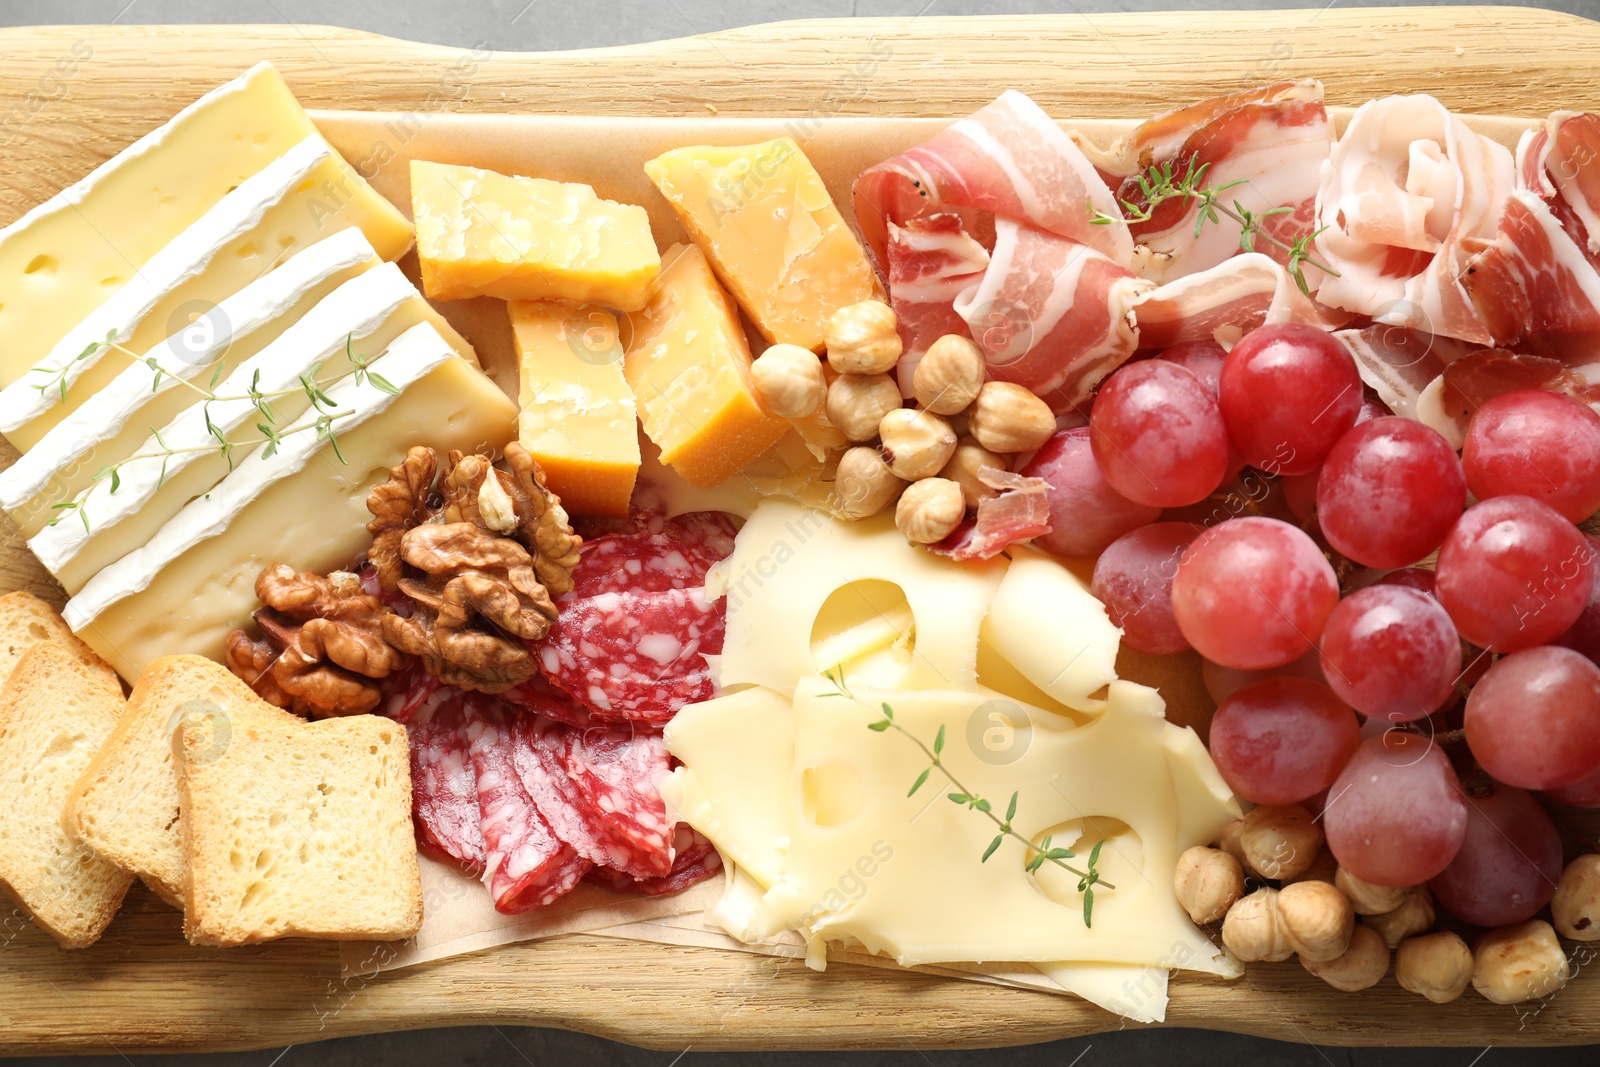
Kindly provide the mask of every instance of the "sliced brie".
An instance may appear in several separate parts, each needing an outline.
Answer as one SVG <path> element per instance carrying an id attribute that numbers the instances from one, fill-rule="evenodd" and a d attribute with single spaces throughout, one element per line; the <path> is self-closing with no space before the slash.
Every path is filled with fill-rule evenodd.
<path id="1" fill-rule="evenodd" d="M 116 378 L 46 433 L 39 443 L 0 475 L 0 504 L 28 538 L 38 534 L 53 515 L 52 504 L 70 500 L 92 483 L 95 473 L 106 465 L 131 456 L 153 429 L 163 426 L 197 399 L 195 391 L 182 383 L 195 379 L 203 384 L 219 358 L 226 374 L 269 344 L 341 284 L 382 262 L 359 228 L 348 228 L 314 245 L 224 301 L 193 325 L 147 352 L 160 372 L 144 363 L 128 364 Z"/>
<path id="2" fill-rule="evenodd" d="M 422 322 L 431 323 L 466 357 L 472 349 L 446 325 L 392 262 L 347 281 L 253 358 L 244 362 L 214 390 L 219 396 L 244 398 L 197 404 L 187 409 L 141 445 L 132 459 L 119 468 L 117 480 L 99 479 L 78 501 L 77 510 L 44 529 L 28 545 L 71 594 L 77 592 L 98 570 L 144 542 L 191 499 L 208 490 L 229 473 L 229 463 L 217 448 L 213 427 L 233 440 L 259 441 L 260 412 L 247 397 L 253 386 L 264 394 L 297 390 L 271 402 L 280 431 L 308 416 L 309 399 L 297 389 L 300 378 L 320 366 L 323 381 L 339 379 L 352 368 L 348 356 L 372 359 L 404 331 Z M 247 450 L 240 447 L 233 458 L 235 465 Z"/>
<path id="3" fill-rule="evenodd" d="M 145 544 L 103 570 L 69 602 L 65 614 L 73 628 L 131 681 L 155 657 L 183 652 L 223 658 L 228 632 L 245 624 L 257 602 L 253 587 L 262 568 L 280 563 L 324 573 L 351 565 L 368 545 L 366 499 L 372 487 L 387 480 L 390 469 L 415 445 L 472 451 L 497 450 L 516 435 L 516 407 L 496 385 L 457 353 L 426 323 L 401 336 L 372 367 L 402 391 L 398 398 L 349 378 L 331 393 L 342 407 L 361 412 L 337 423 L 339 454 L 307 433 L 302 440 L 287 439 L 271 458 L 255 452 L 213 490 L 190 503 Z"/>
<path id="4" fill-rule="evenodd" d="M 404 217 L 365 183 L 321 137 L 313 134 L 232 191 L 145 264 L 137 275 L 62 337 L 42 360 L 0 392 L 0 428 L 20 450 L 30 449 L 53 427 L 126 366 L 126 353 L 111 353 L 105 345 L 114 342 L 138 357 L 283 261 L 295 249 L 349 226 L 359 226 L 383 259 L 397 258 L 410 244 L 410 228 Z"/>

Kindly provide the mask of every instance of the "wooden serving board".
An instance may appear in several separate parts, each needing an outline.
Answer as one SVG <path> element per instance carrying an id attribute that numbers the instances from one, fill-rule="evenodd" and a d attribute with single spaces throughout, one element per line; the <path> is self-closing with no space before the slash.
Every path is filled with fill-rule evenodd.
<path id="1" fill-rule="evenodd" d="M 0 225 L 56 192 L 202 94 L 262 58 L 275 62 L 308 108 L 411 112 L 419 122 L 438 112 L 528 112 L 633 116 L 953 116 L 972 111 L 1008 87 L 1026 91 L 1057 117 L 1138 117 L 1202 96 L 1285 78 L 1322 78 L 1330 104 L 1355 104 L 1385 93 L 1430 91 L 1459 111 L 1537 117 L 1557 108 L 1600 109 L 1600 25 L 1550 12 L 1511 8 L 1327 9 L 1312 11 L 1027 17 L 828 20 L 771 25 L 643 46 L 529 55 L 427 46 L 327 27 L 71 27 L 0 30 L 0 132 L 8 162 L 0 174 Z M 795 961 L 575 935 L 503 948 L 368 979 L 341 980 L 337 945 L 302 941 L 226 951 L 189 948 L 176 913 L 139 888 L 100 945 L 69 955 L 17 916 L 0 913 L 0 1053 L 246 1049 L 370 1031 L 485 1023 L 560 1026 L 669 1050 L 770 1047 L 962 1047 L 1028 1043 L 1118 1028 L 1122 1020 L 1077 1000 L 878 969 L 837 966 L 819 975 Z M 1471 994 L 1441 1008 L 1400 990 L 1391 977 L 1363 994 L 1338 994 L 1294 964 L 1252 966 L 1238 983 L 1182 975 L 1172 983 L 1168 1025 L 1214 1028 L 1319 1044 L 1576 1044 L 1600 1039 L 1600 983 L 1585 973 L 1547 1003 L 1498 1008 Z M 0 590 L 28 588 L 61 603 L 60 592 L 5 523 L 0 544 Z"/>

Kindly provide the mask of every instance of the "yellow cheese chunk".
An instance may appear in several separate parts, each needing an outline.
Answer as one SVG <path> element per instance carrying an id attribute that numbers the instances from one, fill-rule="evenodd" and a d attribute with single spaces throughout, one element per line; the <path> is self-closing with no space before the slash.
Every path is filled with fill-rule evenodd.
<path id="1" fill-rule="evenodd" d="M 412 199 L 424 288 L 431 298 L 449 300 L 485 295 L 509 299 L 554 299 L 598 303 L 630 312 L 643 306 L 661 264 L 644 208 L 603 200 L 587 185 L 504 175 L 482 169 L 419 161 L 411 163 Z"/>
<path id="2" fill-rule="evenodd" d="M 40 360 L 65 333 L 121 288 L 150 258 L 234 188 L 317 130 L 274 68 L 263 62 L 236 80 L 214 90 L 67 189 L 0 231 L 0 386 L 9 385 Z"/>
<path id="3" fill-rule="evenodd" d="M 693 485 L 707 487 L 723 482 L 779 441 L 789 430 L 787 421 L 765 414 L 754 396 L 750 372 L 751 354 L 734 306 L 717 281 L 699 247 L 676 244 L 665 255 L 661 274 L 644 309 L 630 318 L 635 330 L 626 355 L 625 375 L 637 401 L 646 434 L 660 449 L 662 460 Z"/>
<path id="4" fill-rule="evenodd" d="M 623 373 L 623 353 L 616 317 L 604 308 L 553 301 L 512 301 L 509 310 L 520 370 L 519 441 L 543 467 L 549 489 L 560 497 L 569 514 L 606 517 L 626 517 L 641 461 L 635 400 Z"/>
<path id="5" fill-rule="evenodd" d="M 870 299 L 883 299 L 883 292 L 858 240 L 844 221 L 816 170 L 792 138 L 785 138 L 743 147 L 694 146 L 668 152 L 645 164 L 646 173 L 665 196 L 698 246 L 708 254 L 718 274 L 768 342 L 796 344 L 819 352 L 824 346 L 825 323 L 837 308 Z"/>

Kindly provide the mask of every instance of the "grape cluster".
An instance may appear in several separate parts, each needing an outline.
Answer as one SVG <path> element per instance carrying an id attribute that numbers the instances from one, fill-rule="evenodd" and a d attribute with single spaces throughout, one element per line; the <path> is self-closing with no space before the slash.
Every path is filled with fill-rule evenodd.
<path id="1" fill-rule="evenodd" d="M 1536 390 L 1511 392 L 1483 405 L 1470 421 L 1462 454 L 1424 423 L 1393 415 L 1364 390 L 1352 356 L 1332 334 L 1301 325 L 1264 325 L 1227 350 L 1210 342 L 1185 344 L 1120 368 L 1101 385 L 1085 427 L 1060 431 L 1022 472 L 1049 481 L 1054 532 L 1040 544 L 1066 556 L 1098 556 L 1091 584 L 1130 648 L 1151 655 L 1198 651 L 1217 709 L 1209 741 L 1219 771 L 1238 795 L 1257 804 L 1320 806 L 1328 846 L 1342 868 L 1375 887 L 1429 885 L 1439 903 L 1462 920 L 1492 927 L 1522 922 L 1547 905 L 1561 872 L 1561 841 L 1536 792 L 1558 803 L 1600 808 L 1600 546 L 1577 527 L 1600 509 L 1600 415 L 1568 395 Z"/>

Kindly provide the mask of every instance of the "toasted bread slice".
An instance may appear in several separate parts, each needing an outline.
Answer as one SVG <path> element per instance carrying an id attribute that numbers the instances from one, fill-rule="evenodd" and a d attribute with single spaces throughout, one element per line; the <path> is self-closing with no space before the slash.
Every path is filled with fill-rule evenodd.
<path id="1" fill-rule="evenodd" d="M 184 933 L 195 944 L 230 946 L 286 937 L 391 940 L 414 936 L 423 918 L 420 879 L 412 822 L 408 740 L 404 725 L 367 714 L 303 723 L 258 700 L 228 708 L 225 715 L 196 718 L 180 727 L 177 759 L 184 855 L 188 866 Z"/>
<path id="2" fill-rule="evenodd" d="M 116 725 L 123 708 L 121 697 L 108 695 L 101 679 L 70 652 L 49 641 L 41 641 L 23 653 L 0 691 L 0 822 L 0 883 L 65 948 L 83 948 L 95 942 L 116 914 L 133 876 L 69 837 L 62 825 L 63 805 L 85 767 Z"/>
<path id="3" fill-rule="evenodd" d="M 179 655 L 153 661 L 136 683 L 122 718 L 73 788 L 61 817 L 69 833 L 117 865 L 140 876 L 161 897 L 179 909 L 183 904 L 185 874 L 179 828 L 179 793 L 173 762 L 173 737 L 189 702 L 211 700 L 216 692 L 226 704 L 253 704 L 260 701 L 251 689 L 223 666 L 201 656 Z M 293 715 L 273 709 L 278 715 L 293 720 Z"/>
<path id="4" fill-rule="evenodd" d="M 68 653 L 91 673 L 94 684 L 100 685 L 119 702 L 123 699 L 123 688 L 117 673 L 70 629 L 58 613 L 42 599 L 24 590 L 0 596 L 0 682 L 8 677 L 29 648 L 43 641 L 54 643 Z"/>

